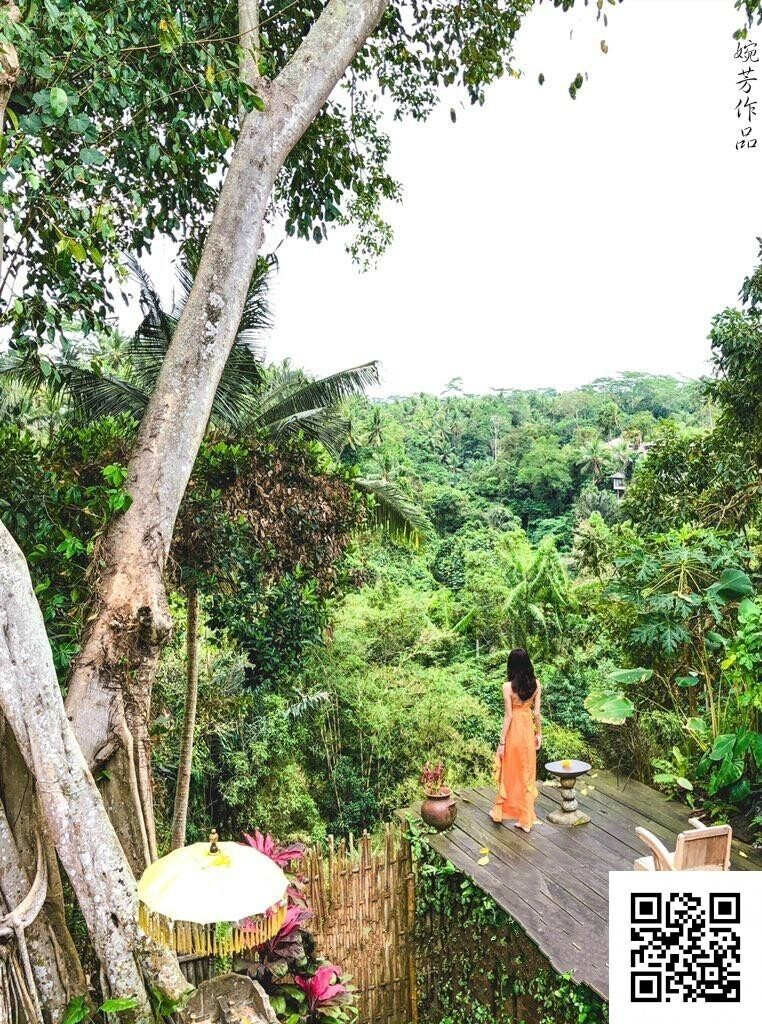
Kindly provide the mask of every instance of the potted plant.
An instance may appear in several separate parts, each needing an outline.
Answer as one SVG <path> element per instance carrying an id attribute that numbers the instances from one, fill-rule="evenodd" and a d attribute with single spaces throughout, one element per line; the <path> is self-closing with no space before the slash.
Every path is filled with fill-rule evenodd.
<path id="1" fill-rule="evenodd" d="M 448 828 L 454 823 L 457 813 L 456 801 L 453 797 L 451 788 L 445 785 L 446 769 L 442 762 L 432 763 L 427 761 L 422 770 L 421 780 L 425 795 L 421 805 L 421 816 L 424 822 L 438 831 L 442 831 Z"/>

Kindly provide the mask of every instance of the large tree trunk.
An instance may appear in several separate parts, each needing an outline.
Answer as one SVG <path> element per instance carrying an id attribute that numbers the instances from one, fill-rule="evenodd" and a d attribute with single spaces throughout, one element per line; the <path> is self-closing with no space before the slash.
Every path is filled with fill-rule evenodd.
<path id="1" fill-rule="evenodd" d="M 217 386 L 234 340 L 260 244 L 272 186 L 287 157 L 380 19 L 388 0 L 329 0 L 316 23 L 275 81 L 257 84 L 267 109 L 246 115 L 228 170 L 192 290 L 161 369 L 157 385 L 142 420 L 129 468 L 130 508 L 112 523 L 95 556 L 98 568 L 94 615 L 72 675 L 65 706 L 89 766 L 109 768 L 103 793 L 126 852 L 137 873 L 155 853 L 148 726 L 151 691 L 157 659 L 171 627 L 163 576 L 176 516 L 206 427 Z"/>
<path id="2" fill-rule="evenodd" d="M 101 981 L 105 996 L 136 997 L 140 1003 L 134 1019 L 147 1022 L 151 1019 L 143 972 L 155 977 L 159 987 L 176 998 L 188 989 L 175 960 L 150 949 L 147 956 L 137 928 L 137 898 L 135 881 L 65 712 L 42 617 L 24 558 L 5 527 L 0 522 L 0 708 L 35 786 L 42 818 L 75 893 L 101 966 Z"/>
<path id="3" fill-rule="evenodd" d="M 199 672 L 198 660 L 199 648 L 198 630 L 199 616 L 199 600 L 197 588 L 192 584 L 187 590 L 186 661 L 186 693 L 184 707 L 183 731 L 178 766 L 173 812 L 171 846 L 173 850 L 185 846 L 188 804 L 194 745 Z"/>

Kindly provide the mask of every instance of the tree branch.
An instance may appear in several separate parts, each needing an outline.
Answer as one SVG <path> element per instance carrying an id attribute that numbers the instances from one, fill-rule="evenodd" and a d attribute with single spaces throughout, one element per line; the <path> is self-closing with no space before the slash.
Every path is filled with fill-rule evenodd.
<path id="1" fill-rule="evenodd" d="M 259 0 L 238 0 L 239 45 L 241 49 L 239 60 L 239 77 L 241 81 L 252 89 L 256 89 L 260 76 L 259 68 L 260 50 L 259 9 Z M 242 123 L 245 118 L 246 108 L 242 101 L 239 110 L 239 117 Z"/>

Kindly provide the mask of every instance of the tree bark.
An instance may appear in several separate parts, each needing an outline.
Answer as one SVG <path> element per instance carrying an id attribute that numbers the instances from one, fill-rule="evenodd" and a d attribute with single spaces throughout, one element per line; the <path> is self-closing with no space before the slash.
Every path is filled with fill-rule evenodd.
<path id="1" fill-rule="evenodd" d="M 173 813 L 171 844 L 173 850 L 184 846 L 186 841 L 186 826 L 194 743 L 199 674 L 198 659 L 198 634 L 199 602 L 198 591 L 192 584 L 187 590 L 186 663 L 186 689 L 183 730 L 179 759 Z"/>
<path id="2" fill-rule="evenodd" d="M 239 45 L 241 49 L 241 54 L 239 60 L 239 77 L 241 81 L 253 89 L 255 89 L 260 76 L 259 70 L 260 50 L 259 17 L 259 0 L 238 0 Z M 246 107 L 242 102 L 239 109 L 239 118 L 242 124 L 246 114 Z"/>
<path id="3" fill-rule="evenodd" d="M 163 576 L 176 516 L 206 427 L 217 386 L 234 340 L 262 236 L 263 223 L 274 182 L 288 156 L 378 22 L 389 0 L 329 0 L 313 27 L 275 81 L 256 85 L 267 109 L 250 112 L 244 120 L 208 234 L 194 285 L 166 356 L 155 389 L 142 420 L 129 468 L 128 487 L 132 500 L 129 510 L 113 521 L 93 559 L 98 572 L 92 621 L 71 677 L 66 709 L 90 768 L 107 765 L 110 776 L 104 794 L 129 859 L 137 873 L 155 853 L 148 726 L 151 690 L 158 656 L 171 628 Z"/>
<path id="4" fill-rule="evenodd" d="M 3 135 L 6 109 L 20 70 L 18 55 L 15 47 L 11 44 L 0 44 L 0 138 Z M 21 19 L 20 11 L 14 0 L 0 0 L 0 9 L 7 15 L 11 22 L 18 23 Z M 0 218 L 0 277 L 2 273 L 5 241 L 5 223 L 4 218 Z"/>
<path id="5" fill-rule="evenodd" d="M 152 1019 L 142 971 L 161 976 L 159 986 L 175 999 L 188 989 L 175 959 L 163 957 L 152 949 L 146 957 L 137 926 L 137 898 L 135 881 L 65 712 L 43 621 L 24 557 L 4 526 L 0 522 L 0 708 L 35 785 L 42 817 L 75 893 L 102 969 L 101 978 L 105 996 L 136 997 L 140 1005 L 133 1018 L 145 1023 Z"/>

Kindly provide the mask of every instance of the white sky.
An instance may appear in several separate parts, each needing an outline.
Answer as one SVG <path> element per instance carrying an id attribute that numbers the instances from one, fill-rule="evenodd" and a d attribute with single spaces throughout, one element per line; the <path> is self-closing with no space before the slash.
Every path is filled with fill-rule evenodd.
<path id="1" fill-rule="evenodd" d="M 619 6 L 604 5 L 610 25 L 595 22 L 595 3 L 566 15 L 546 3 L 532 11 L 517 39 L 517 62 L 527 75 L 491 86 L 484 108 L 457 105 L 457 124 L 451 124 L 449 96 L 426 124 L 391 125 L 394 171 L 404 186 L 404 202 L 388 210 L 396 238 L 376 270 L 362 274 L 352 264 L 339 234 L 319 246 L 288 238 L 279 248 L 280 269 L 272 289 L 276 327 L 266 344 L 269 359 L 291 359 L 319 374 L 374 358 L 382 360 L 383 394 L 440 390 L 451 377 L 462 376 L 467 390 L 485 391 L 492 387 L 570 387 L 629 368 L 694 376 L 706 371 L 710 316 L 735 300 L 744 275 L 754 267 L 762 221 L 754 202 L 762 168 L 762 116 L 758 150 L 736 152 L 736 66 L 732 32 L 741 22 L 731 0 L 627 0 Z M 590 74 L 574 103 L 566 89 L 578 70 Z M 606 56 L 599 49 L 603 37 L 610 47 Z M 754 88 L 762 105 L 762 81 Z M 270 245 L 283 240 L 272 232 Z"/>

